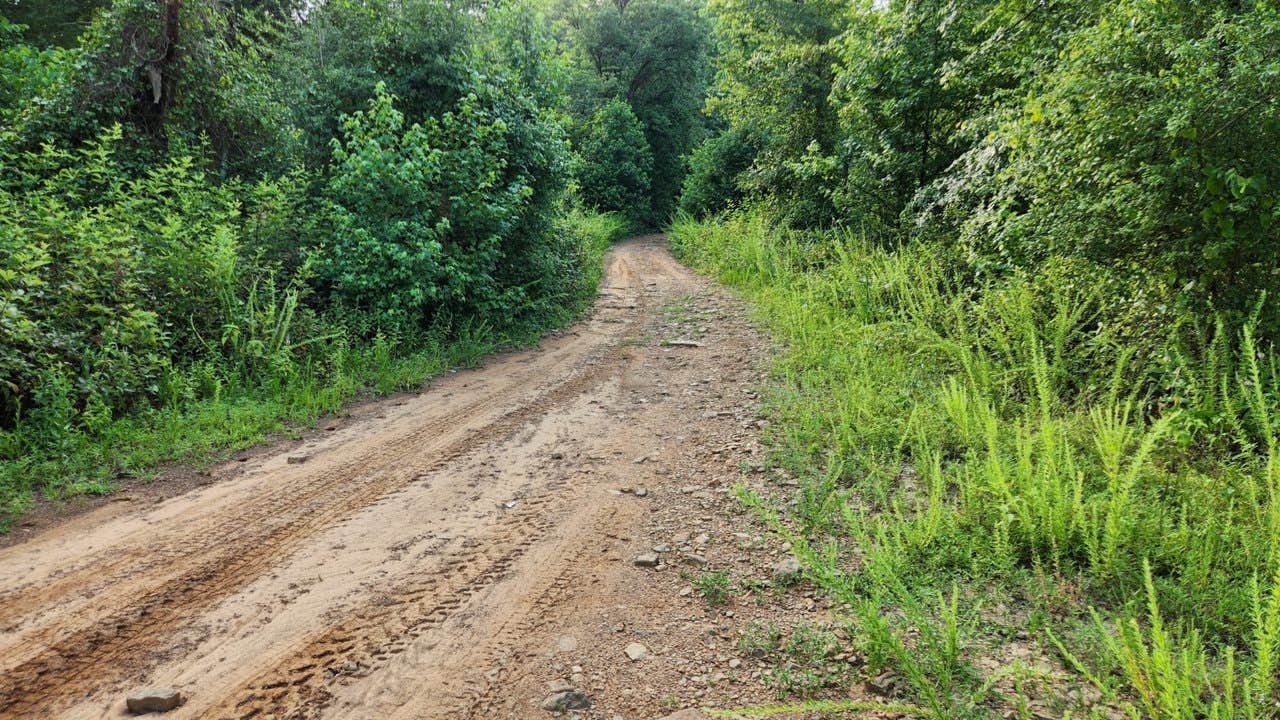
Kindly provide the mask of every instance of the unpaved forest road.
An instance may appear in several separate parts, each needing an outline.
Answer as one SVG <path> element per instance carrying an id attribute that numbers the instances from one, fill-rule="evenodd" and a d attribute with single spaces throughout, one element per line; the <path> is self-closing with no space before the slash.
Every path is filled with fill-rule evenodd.
<path id="1" fill-rule="evenodd" d="M 753 391 L 765 345 L 742 318 L 741 307 L 672 259 L 661 236 L 622 242 L 609 256 L 599 299 L 590 318 L 545 340 L 539 349 L 495 357 L 484 368 L 445 375 L 420 393 L 368 404 L 334 431 L 313 433 L 301 446 L 267 448 L 247 460 L 218 466 L 207 485 L 158 502 L 115 502 L 60 523 L 0 552 L 0 718 L 122 717 L 126 692 L 141 685 L 177 686 L 188 700 L 166 718 L 340 717 L 345 718 L 538 718 L 548 680 L 574 678 L 596 703 L 583 717 L 654 718 L 706 698 L 742 699 L 751 678 L 711 691 L 690 661 L 732 647 L 726 629 L 688 589 L 678 570 L 719 564 L 715 543 L 683 534 L 714 529 L 721 538 L 747 523 L 721 516 L 743 465 L 756 451 Z M 633 567 L 631 559 L 660 541 L 675 542 L 658 570 Z M 644 642 L 656 657 L 633 663 L 621 650 L 630 641 Z M 686 332 L 701 338 L 699 347 L 666 344 Z M 739 562 L 770 564 L 769 549 Z M 628 486 L 646 486 L 644 498 L 619 491 Z"/>

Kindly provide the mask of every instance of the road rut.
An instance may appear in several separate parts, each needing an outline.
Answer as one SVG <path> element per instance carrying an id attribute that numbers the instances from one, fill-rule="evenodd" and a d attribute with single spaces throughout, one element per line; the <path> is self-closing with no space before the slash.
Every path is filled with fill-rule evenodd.
<path id="1" fill-rule="evenodd" d="M 626 240 L 609 253 L 599 298 L 589 318 L 547 339 L 537 349 L 493 357 L 484 367 L 439 377 L 419 394 L 379 402 L 375 413 L 294 447 L 215 467 L 210 485 L 147 506 L 122 509 L 115 503 L 41 532 L 28 541 L 0 550 L 0 718 L 98 718 L 123 716 L 123 693 L 140 684 L 182 688 L 188 700 L 167 718 L 474 718 L 535 716 L 541 678 L 534 669 L 545 648 L 590 607 L 605 607 L 631 591 L 642 594 L 626 556 L 648 511 L 645 499 L 621 491 L 626 487 L 733 477 L 737 459 L 699 446 L 697 426 L 735 423 L 742 418 L 715 411 L 728 383 L 738 390 L 750 384 L 762 343 L 741 321 L 716 338 L 714 350 L 695 343 L 669 344 L 672 303 L 715 291 L 669 256 L 663 237 Z M 500 688 L 529 695 L 513 701 Z"/>

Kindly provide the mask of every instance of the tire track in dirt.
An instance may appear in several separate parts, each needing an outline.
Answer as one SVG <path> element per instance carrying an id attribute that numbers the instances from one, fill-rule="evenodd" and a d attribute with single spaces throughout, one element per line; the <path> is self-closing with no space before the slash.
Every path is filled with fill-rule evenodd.
<path id="1" fill-rule="evenodd" d="M 146 573 L 199 553 L 206 547 L 224 545 L 234 540 L 246 545 L 270 542 L 275 532 L 265 532 L 255 538 L 248 537 L 254 530 L 272 528 L 282 514 L 300 509 L 305 502 L 327 507 L 332 501 L 335 490 L 344 493 L 350 478 L 393 470 L 415 448 L 432 449 L 423 445 L 446 436 L 486 406 L 495 403 L 494 393 L 488 393 L 420 426 L 410 434 L 317 472 L 296 471 L 300 479 L 265 488 L 236 512 L 217 515 L 203 525 L 188 526 L 180 536 L 169 538 L 161 536 L 134 551 L 116 553 L 104 562 L 88 563 L 76 571 L 67 573 L 50 582 L 35 584 L 0 593 L 0 629 L 10 625 L 18 618 L 52 599 L 65 597 L 73 590 L 81 593 L 116 584 L 125 577 Z M 587 363 L 596 362 L 588 355 Z"/>
<path id="2" fill-rule="evenodd" d="M 364 708 L 356 717 L 384 720 L 415 720 L 419 718 L 484 718 L 485 707 L 495 702 L 502 672 L 526 653 L 520 644 L 546 623 L 545 617 L 580 584 L 582 569 L 595 567 L 590 554 L 598 549 L 583 539 L 601 536 L 620 521 L 616 508 L 594 507 L 559 480 L 555 506 L 542 510 L 547 520 L 516 551 L 503 558 L 500 569 L 457 596 L 462 602 L 453 612 L 395 642 L 397 653 L 417 652 L 399 663 L 402 668 L 380 672 L 397 658 L 382 656 L 359 676 L 369 676 L 370 684 L 352 698 L 350 692 L 336 689 L 353 706 Z M 408 695 L 397 710 L 389 713 L 366 704 L 387 689 Z M 323 704 L 295 706 L 293 717 L 321 717 L 333 698 L 327 696 Z M 458 644 L 458 637 L 465 633 L 470 641 Z M 334 716 L 346 716 L 351 713 L 339 711 Z M 559 538 L 547 537 L 555 531 Z"/>
<path id="3" fill-rule="evenodd" d="M 332 697 L 323 682 L 343 673 L 350 662 L 362 672 L 375 671 L 391 656 L 403 651 L 412 641 L 445 622 L 467 600 L 503 576 L 528 549 L 538 542 L 554 523 L 541 512 L 550 500 L 547 496 L 525 500 L 519 515 L 496 531 L 476 540 L 472 548 L 459 550 L 446 560 L 433 576 L 399 584 L 393 592 L 381 595 L 379 601 L 358 610 L 352 618 L 328 629 L 285 662 L 264 673 L 235 698 L 233 707 L 219 706 L 200 716 L 208 719 L 233 717 L 245 720 L 261 717 L 302 718 L 319 716 Z M 546 486 L 551 493 L 563 488 L 562 482 Z"/>
<path id="4" fill-rule="evenodd" d="M 0 598 L 10 618 L 76 593 L 92 597 L 97 589 L 187 558 L 198 559 L 175 573 L 163 574 L 151 589 L 132 595 L 125 604 L 76 630 L 57 623 L 22 637 L 22 645 L 32 656 L 11 665 L 0 658 L 0 717 L 39 717 L 94 688 L 129 675 L 150 661 L 148 650 L 179 632 L 192 617 L 248 584 L 320 530 L 333 525 L 396 489 L 502 436 L 593 387 L 614 372 L 619 359 L 617 340 L 636 321 L 634 316 L 604 337 L 600 344 L 579 352 L 568 379 L 440 449 L 438 439 L 453 437 L 481 407 L 494 401 L 492 394 L 462 406 L 373 451 L 306 477 L 302 485 L 284 483 L 276 490 L 259 494 L 252 503 L 189 533 L 157 540 L 135 553 L 121 553 L 103 567 L 91 565 L 21 598 Z M 625 260 L 610 264 L 611 286 L 634 294 L 633 308 L 644 302 L 640 289 L 617 284 L 635 276 Z M 351 479 L 361 478 L 353 493 Z"/>
<path id="5" fill-rule="evenodd" d="M 301 513 L 306 522 L 283 524 L 267 537 L 255 537 L 259 544 L 248 552 L 240 542 L 215 554 L 178 579 L 139 599 L 119 613 L 110 616 L 81 631 L 54 638 L 37 635 L 29 640 L 44 649 L 35 658 L 7 671 L 0 685 L 0 715 L 31 717 L 55 707 L 56 698 L 78 693 L 87 684 L 97 684 L 125 674 L 139 658 L 145 660 L 145 650 L 172 633 L 189 617 L 249 583 L 319 528 L 327 527 L 412 479 L 398 474 L 387 477 L 384 482 L 367 482 L 360 492 L 346 496 L 345 501 L 324 507 L 314 514 Z M 547 395 L 443 451 L 433 470 L 495 436 L 508 432 L 603 379 L 611 368 L 603 361 Z"/>
<path id="6" fill-rule="evenodd" d="M 668 255 L 660 238 L 640 238 L 623 243 L 610 255 L 596 310 L 575 332 L 547 341 L 543 350 L 498 358 L 486 367 L 448 378 L 430 392 L 387 409 L 388 419 L 358 422 L 303 449 L 310 457 L 303 465 L 286 464 L 282 452 L 268 456 L 249 474 L 228 463 L 226 481 L 89 527 L 90 540 L 56 535 L 0 550 L 0 580 L 20 579 L 0 595 L 0 717 L 117 717 L 124 684 L 176 681 L 191 697 L 174 718 L 481 718 L 500 701 L 487 677 L 530 652 L 525 637 L 553 631 L 544 627 L 601 568 L 600 537 L 637 520 L 645 504 L 604 493 L 611 480 L 639 474 L 653 435 L 696 416 L 650 414 L 647 426 L 631 427 L 630 418 L 645 407 L 631 380 L 652 357 L 659 305 L 687 295 L 701 283 Z M 319 591 L 293 588 L 312 576 Z M 612 557 L 605 573 L 623 565 Z M 649 344 L 648 358 L 633 341 Z M 582 451 L 566 459 L 570 445 Z"/>
<path id="7" fill-rule="evenodd" d="M 463 699 L 454 715 L 459 718 L 485 718 L 499 698 L 496 693 L 500 688 L 501 663 L 494 662 L 511 652 L 520 642 L 546 623 L 544 611 L 553 608 L 571 594 L 589 552 L 589 545 L 579 544 L 572 554 L 564 558 L 556 575 L 545 583 L 522 611 L 512 613 L 498 625 L 496 631 L 482 642 L 470 662 L 476 668 L 499 666 L 498 677 L 486 677 Z M 617 511 L 611 511 L 593 521 L 589 536 L 605 535 L 607 528 L 617 527 Z"/>

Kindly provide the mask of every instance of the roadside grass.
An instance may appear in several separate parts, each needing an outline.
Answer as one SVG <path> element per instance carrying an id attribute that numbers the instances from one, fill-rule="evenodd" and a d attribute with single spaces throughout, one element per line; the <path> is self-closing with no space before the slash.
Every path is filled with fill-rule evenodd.
<path id="1" fill-rule="evenodd" d="M 1276 443 L 1280 371 L 1275 353 L 1257 343 L 1249 326 L 1236 335 L 1218 325 L 1203 332 L 1197 353 L 1162 336 L 1139 346 L 1109 328 L 1107 300 L 1084 286 L 1059 286 L 1050 275 L 975 283 L 963 281 L 947 249 L 925 244 L 888 250 L 856 235 L 783 233 L 749 212 L 708 224 L 680 219 L 670 231 L 681 259 L 741 290 L 786 349 L 777 362 L 769 401 L 773 468 L 800 482 L 780 503 L 777 493 L 740 492 L 743 500 L 791 543 L 811 579 L 852 615 L 869 674 L 889 669 L 904 681 L 911 702 L 932 718 L 1024 716 L 1037 706 L 1076 717 L 1267 718 L 1280 716 L 1276 689 L 1280 644 L 1280 444 Z M 1050 655 L 1057 668 L 1050 676 L 1012 661 L 984 672 L 976 660 L 1016 643 Z M 986 619 L 994 597 L 1020 610 Z"/>
<path id="2" fill-rule="evenodd" d="M 51 499 L 110 494 L 121 478 L 151 478 L 164 466 L 180 462 L 203 468 L 239 450 L 262 443 L 276 434 L 295 435 L 324 415 L 336 413 L 354 399 L 416 388 L 429 378 L 451 369 L 472 367 L 497 350 L 533 345 L 547 330 L 569 324 L 589 307 L 602 275 L 602 257 L 609 247 L 627 233 L 626 223 L 618 216 L 571 213 L 561 231 L 575 233 L 580 245 L 581 286 L 567 289 L 516 327 L 496 328 L 483 322 L 465 322 L 429 333 L 413 342 L 396 342 L 379 336 L 370 341 L 351 341 L 341 334 L 315 344 L 297 361 L 251 378 L 218 359 L 175 370 L 169 383 L 175 390 L 164 404 L 114 418 L 96 418 L 68 402 L 49 402 L 10 430 L 0 430 L 0 531 L 5 531 L 34 501 L 37 493 Z"/>
<path id="3" fill-rule="evenodd" d="M 43 454 L 18 450 L 32 441 L 19 431 L 0 434 L 0 495 L 4 517 L 15 518 L 30 505 L 37 490 L 53 500 L 88 494 L 109 494 L 121 478 L 150 478 L 164 464 L 178 462 L 204 467 L 229 454 L 260 443 L 273 434 L 291 434 L 314 423 L 319 417 L 339 411 L 347 402 L 362 395 L 380 395 L 419 386 L 425 379 L 451 368 L 471 366 L 501 345 L 501 340 L 488 329 L 463 333 L 451 341 L 434 340 L 408 353 L 381 340 L 359 348 L 336 347 L 327 352 L 331 364 L 300 367 L 288 378 L 254 386 L 219 380 L 207 398 L 179 400 L 115 419 L 92 431 L 77 427 L 71 413 L 55 426 L 62 431 L 51 439 L 46 418 L 42 442 L 57 442 Z"/>

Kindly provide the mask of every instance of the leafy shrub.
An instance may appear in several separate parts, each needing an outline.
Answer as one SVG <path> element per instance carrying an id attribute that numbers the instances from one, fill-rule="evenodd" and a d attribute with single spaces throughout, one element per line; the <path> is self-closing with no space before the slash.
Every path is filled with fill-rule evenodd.
<path id="1" fill-rule="evenodd" d="M 577 315 L 593 301 L 603 272 L 603 257 L 612 244 L 626 237 L 630 229 L 630 223 L 618 213 L 599 214 L 575 208 L 556 220 L 542 251 L 530 257 L 526 270 L 533 279 L 526 289 L 529 298 L 525 314 L 516 326 L 532 322 L 534 327 L 564 322 Z"/>
<path id="2" fill-rule="evenodd" d="M 719 213 L 737 205 L 745 196 L 742 187 L 742 176 L 751 166 L 758 152 L 755 144 L 746 132 L 740 129 L 730 129 L 715 137 L 707 140 L 692 153 L 688 160 L 689 170 L 682 187 L 679 204 L 681 210 L 697 218 L 702 218 Z"/>
<path id="3" fill-rule="evenodd" d="M 0 117 L 5 118 L 5 125 L 11 128 L 20 123 L 23 114 L 31 112 L 27 105 L 30 99 L 56 83 L 66 63 L 67 52 L 56 49 L 40 49 L 22 42 L 22 33 L 24 26 L 12 23 L 0 15 Z"/>
<path id="4" fill-rule="evenodd" d="M 554 138 L 524 138 L 524 144 L 513 142 L 512 123 L 502 116 L 486 87 L 466 95 L 454 110 L 420 124 L 406 125 L 405 116 L 394 107 L 394 99 L 380 86 L 369 108 L 344 119 L 344 139 L 334 147 L 335 170 L 328 185 L 335 233 L 319 254 L 322 276 L 348 323 L 363 335 L 381 331 L 413 335 L 444 317 L 510 318 L 502 313 L 525 300 L 522 289 L 502 282 L 504 272 L 540 253 L 549 202 L 558 197 L 557 175 L 540 178 L 521 171 L 526 163 L 544 168 L 562 166 Z M 539 140 L 546 146 L 543 157 L 516 157 Z M 541 200 L 532 218 L 528 216 L 531 199 Z"/>
<path id="5" fill-rule="evenodd" d="M 585 204 L 602 212 L 619 212 L 640 227 L 648 217 L 648 195 L 653 164 L 653 158 L 641 124 L 624 100 L 614 99 L 605 104 L 593 117 L 588 133 L 579 152 L 583 161 L 578 176 L 581 197 Z"/>
<path id="6" fill-rule="evenodd" d="M 1231 8 L 1210 3 L 1112 3 L 1097 22 L 1072 32 L 1060 63 L 1036 82 L 1035 90 L 993 136 L 988 151 L 1006 157 L 1004 168 L 990 177 L 989 201 L 964 224 L 961 241 L 989 262 L 1019 267 L 1035 265 L 1051 255 L 1074 255 L 1115 268 L 1121 274 L 1153 278 L 1171 288 L 1169 301 L 1199 312 L 1223 310 L 1238 328 L 1264 290 L 1274 297 L 1280 290 L 1273 260 L 1280 248 L 1280 159 L 1255 149 L 1280 144 L 1276 98 L 1280 96 L 1280 62 L 1270 50 L 1280 44 L 1280 13 L 1269 4 L 1247 2 Z M 1274 317 L 1264 319 L 1262 334 L 1275 338 L 1280 326 Z M 1160 319 L 1147 317 L 1148 326 L 1158 326 Z"/>
<path id="7" fill-rule="evenodd" d="M 75 153 L 48 147 L 38 155 L 10 155 L 5 159 L 16 172 L 0 189 L 0 242 L 7 244 L 3 269 L 3 305 L 0 346 L 6 355 L 2 415 L 5 426 L 13 423 L 43 378 L 67 377 L 77 407 L 92 398 L 110 408 L 122 408 L 157 394 L 159 380 L 175 351 L 194 351 L 202 340 L 216 341 L 222 326 L 215 294 L 190 294 L 190 287 L 216 287 L 215 268 L 229 252 L 234 262 L 236 204 L 228 191 L 209 186 L 190 158 L 177 158 L 136 180 L 125 180 L 110 150 L 121 134 L 115 127 Z M 149 252 L 139 253 L 138 236 L 148 239 Z"/>
<path id="8" fill-rule="evenodd" d="M 302 271 L 310 250 L 316 246 L 330 229 L 326 224 L 326 207 L 321 191 L 325 178 L 318 172 L 296 166 L 288 172 L 277 176 L 269 176 L 252 183 L 236 179 L 232 181 L 232 192 L 242 198 L 241 237 L 256 263 L 279 269 L 286 278 Z"/>

